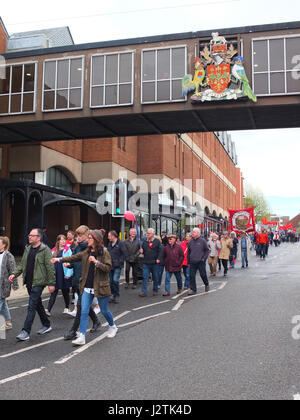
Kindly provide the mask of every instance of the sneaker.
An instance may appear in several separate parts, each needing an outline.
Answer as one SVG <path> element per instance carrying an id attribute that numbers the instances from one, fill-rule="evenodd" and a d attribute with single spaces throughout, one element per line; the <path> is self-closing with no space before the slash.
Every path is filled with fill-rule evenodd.
<path id="1" fill-rule="evenodd" d="M 42 335 L 43 335 L 51 331 L 52 329 L 52 327 L 51 326 L 47 327 L 43 326 L 45 327 L 42 327 L 37 333 L 37 334 Z"/>
<path id="2" fill-rule="evenodd" d="M 73 312 L 69 311 L 68 314 L 69 315 L 73 317 L 76 317 L 77 311 L 75 310 L 71 311 Z"/>
<path id="3" fill-rule="evenodd" d="M 112 326 L 110 326 L 107 332 L 107 337 L 110 338 L 114 338 L 118 330 L 118 329 L 115 324 Z"/>
<path id="4" fill-rule="evenodd" d="M 182 290 L 180 288 L 178 291 L 177 289 L 177 294 L 183 293 L 182 292 Z"/>
<path id="5" fill-rule="evenodd" d="M 198 293 L 196 291 L 190 290 L 188 293 L 188 295 L 195 295 Z"/>
<path id="6" fill-rule="evenodd" d="M 81 333 L 80 333 L 79 337 L 72 341 L 72 343 L 74 346 L 78 346 L 85 345 L 86 341 L 85 340 L 85 335 Z"/>
<path id="7" fill-rule="evenodd" d="M 64 340 L 72 340 L 76 338 L 77 337 L 76 332 L 76 331 L 71 330 L 64 335 Z"/>
<path id="8" fill-rule="evenodd" d="M 71 310 L 70 312 L 69 308 L 65 308 L 63 312 L 63 314 L 70 314 Z"/>
<path id="9" fill-rule="evenodd" d="M 51 314 L 48 309 L 45 309 L 45 312 L 48 317 L 52 316 L 51 315 Z"/>
<path id="10" fill-rule="evenodd" d="M 142 292 L 140 292 L 139 295 L 141 297 L 145 297 L 148 295 Z"/>
<path id="11" fill-rule="evenodd" d="M 210 290 L 210 286 L 208 285 L 206 285 L 205 288 L 205 292 L 208 292 Z"/>
<path id="12" fill-rule="evenodd" d="M 22 330 L 20 334 L 15 338 L 20 341 L 25 341 L 29 340 L 30 337 L 28 333 L 24 330 Z"/>
<path id="13" fill-rule="evenodd" d="M 163 296 L 167 297 L 165 296 L 169 296 L 171 295 L 167 292 L 165 292 L 161 295 Z"/>
<path id="14" fill-rule="evenodd" d="M 5 330 L 7 331 L 12 329 L 13 327 L 12 328 L 12 323 L 10 321 L 6 321 Z"/>
<path id="15" fill-rule="evenodd" d="M 93 310 L 94 310 L 95 314 L 98 315 L 101 311 L 99 305 L 96 305 Z"/>

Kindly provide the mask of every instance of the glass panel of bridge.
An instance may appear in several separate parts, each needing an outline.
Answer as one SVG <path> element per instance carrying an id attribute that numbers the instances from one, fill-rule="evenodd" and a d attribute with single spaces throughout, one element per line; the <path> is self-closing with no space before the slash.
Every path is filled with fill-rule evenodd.
<path id="1" fill-rule="evenodd" d="M 285 93 L 285 77 L 284 72 L 274 72 L 276 73 L 271 73 L 270 78 L 270 93 L 273 94 L 281 94 Z"/>
<path id="2" fill-rule="evenodd" d="M 81 87 L 82 83 L 82 70 L 83 72 L 82 65 L 82 58 L 77 58 L 79 59 L 74 59 L 70 61 L 70 87 Z M 80 102 L 78 106 L 79 107 L 80 106 Z"/>
<path id="3" fill-rule="evenodd" d="M 254 74 L 254 80 L 255 94 L 269 94 L 268 79 L 268 75 L 267 73 L 264 73 L 260 74 Z"/>
<path id="4" fill-rule="evenodd" d="M 117 83 L 118 81 L 118 55 L 107 55 L 106 58 L 106 75 L 105 79 L 106 84 L 110 84 Z"/>
<path id="5" fill-rule="evenodd" d="M 65 89 L 68 88 L 69 76 L 69 60 L 59 60 L 57 63 L 57 87 L 58 89 L 65 88 Z"/>
<path id="6" fill-rule="evenodd" d="M 154 51 L 144 51 L 143 54 L 143 79 L 144 81 L 151 80 L 155 80 L 155 61 L 156 63 L 155 56 L 156 52 Z"/>
<path id="7" fill-rule="evenodd" d="M 132 54 L 130 53 L 123 53 L 125 54 L 120 54 L 120 61 L 119 78 L 119 82 L 121 83 L 125 83 L 132 82 Z"/>
<path id="8" fill-rule="evenodd" d="M 270 71 L 282 71 L 285 69 L 284 56 L 284 39 L 272 39 L 269 41 L 270 55 Z"/>
<path id="9" fill-rule="evenodd" d="M 34 88 L 35 72 L 35 64 L 29 64 L 24 66 L 24 92 L 34 92 Z"/>
<path id="10" fill-rule="evenodd" d="M 44 89 L 47 90 L 51 89 L 55 89 L 56 69 L 56 61 L 48 61 L 50 62 L 45 62 L 44 71 Z"/>
<path id="11" fill-rule="evenodd" d="M 254 72 L 261 72 L 268 71 L 268 41 L 264 40 L 263 41 L 259 40 L 261 41 L 254 41 L 253 44 L 253 58 Z"/>
<path id="12" fill-rule="evenodd" d="M 22 81 L 23 67 L 22 65 L 20 66 L 13 66 L 12 69 L 12 81 L 11 92 L 13 93 L 17 93 L 22 92 Z"/>

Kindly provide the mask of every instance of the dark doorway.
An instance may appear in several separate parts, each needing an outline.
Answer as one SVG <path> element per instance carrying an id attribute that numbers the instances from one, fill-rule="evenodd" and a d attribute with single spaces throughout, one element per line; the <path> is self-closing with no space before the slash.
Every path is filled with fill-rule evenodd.
<path id="1" fill-rule="evenodd" d="M 11 243 L 11 252 L 15 255 L 19 256 L 23 254 L 24 249 L 24 245 L 26 242 L 25 221 L 25 199 L 24 194 L 20 191 L 16 190 L 8 193 L 5 199 L 5 224 L 6 228 L 5 233 L 10 239 Z"/>

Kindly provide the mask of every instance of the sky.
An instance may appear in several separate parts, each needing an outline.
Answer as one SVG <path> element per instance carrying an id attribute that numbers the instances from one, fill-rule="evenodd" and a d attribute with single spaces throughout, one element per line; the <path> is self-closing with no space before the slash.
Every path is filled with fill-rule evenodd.
<path id="1" fill-rule="evenodd" d="M 90 0 L 84 2 L 77 0 L 53 0 L 49 3 L 33 0 L 24 2 L 14 2 L 1 2 L 0 15 L 9 33 L 69 25 L 75 44 L 176 33 L 205 30 L 213 30 L 234 27 L 268 24 L 300 20 L 300 0 L 229 0 L 150 0 L 111 0 L 106 2 Z M 260 189 L 266 197 L 273 213 L 293 217 L 300 212 L 300 191 L 298 174 L 300 149 L 300 129 L 280 130 L 236 131 L 231 133 L 236 146 L 240 166 L 244 175 L 245 181 Z"/>

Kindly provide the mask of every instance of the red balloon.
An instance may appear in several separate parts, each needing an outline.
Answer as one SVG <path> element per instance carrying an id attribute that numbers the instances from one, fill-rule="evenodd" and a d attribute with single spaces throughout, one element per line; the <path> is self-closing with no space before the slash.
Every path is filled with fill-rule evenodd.
<path id="1" fill-rule="evenodd" d="M 134 221 L 136 220 L 135 217 L 134 213 L 130 211 L 126 211 L 124 214 L 125 219 L 129 221 Z"/>

